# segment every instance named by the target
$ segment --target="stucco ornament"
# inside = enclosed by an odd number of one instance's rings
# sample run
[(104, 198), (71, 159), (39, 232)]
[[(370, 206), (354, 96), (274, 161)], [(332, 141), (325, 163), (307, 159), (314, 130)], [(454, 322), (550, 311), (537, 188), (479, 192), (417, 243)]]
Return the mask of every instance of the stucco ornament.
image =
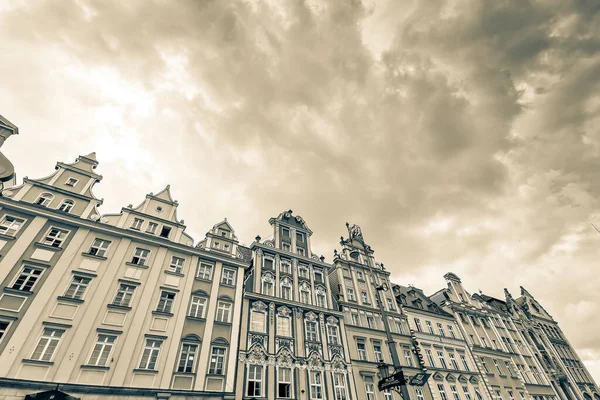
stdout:
[(306, 365), (308, 370), (315, 371), (322, 371), (325, 369), (323, 360), (320, 354), (316, 352), (312, 352), (308, 357), (306, 361)]
[(259, 312), (265, 312), (267, 309), (267, 305), (261, 301), (257, 301), (252, 303), (252, 310)]

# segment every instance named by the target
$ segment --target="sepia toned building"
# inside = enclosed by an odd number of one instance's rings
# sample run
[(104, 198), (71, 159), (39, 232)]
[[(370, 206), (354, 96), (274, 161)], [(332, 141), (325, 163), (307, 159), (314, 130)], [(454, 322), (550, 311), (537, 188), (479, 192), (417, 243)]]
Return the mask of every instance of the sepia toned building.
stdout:
[(156, 194), (149, 193), (140, 205), (124, 207), (119, 214), (99, 215), (98, 208), (103, 202), (92, 194), (94, 185), (103, 179), (96, 172), (97, 158), (93, 153), (79, 158), (72, 164), (58, 163), (54, 173), (42, 179), (24, 178), (22, 185), (4, 190), (0, 199), (0, 377), (17, 380), (59, 383), (71, 393), (90, 392), (105, 393), (156, 397), (161, 390), (168, 390), (173, 395), (215, 398), (233, 398), (239, 329), (235, 317), (240, 315), (244, 272), (251, 260), (250, 251), (239, 244), (234, 231), (227, 221), (216, 224), (195, 248), (192, 238), (186, 234), (184, 222), (177, 217), (178, 203), (172, 199), (169, 187)]
[[(555, 320), (525, 288), (516, 299), (505, 288), (504, 299), (467, 291), (456, 273), (445, 274), (446, 287), (430, 296), (415, 286), (391, 283), (389, 271), (376, 259), (359, 226), (348, 224), (331, 264), (311, 250), (312, 232), (303, 218), (289, 210), (269, 219), (270, 231), (265, 240), (258, 235), (249, 247), (243, 246), (227, 218), (213, 225), (197, 243), (186, 232), (186, 224), (177, 216), (178, 202), (172, 198), (169, 186), (156, 194), (150, 193), (136, 206), (129, 205), (112, 214), (99, 213), (103, 201), (94, 195), (95, 185), (102, 181), (95, 152), (68, 163), (59, 162), (49, 176), (37, 179), (26, 178), (16, 186), (12, 166), (0, 160), (0, 171), (4, 184), (0, 198), (0, 400), (16, 400), (41, 391), (37, 398), (101, 400), (227, 400), (237, 399), (280, 400), (400, 400), (399, 391), (379, 391), (380, 372), (394, 364), (393, 348), (407, 380), (425, 372), (431, 375), (423, 386), (408, 385), (408, 396), (414, 400), (600, 400), (598, 387)], [(19, 130), (0, 116), (0, 144)]]
[(238, 398), (293, 399), (350, 399), (351, 382), (348, 375), (349, 360), (343, 315), (339, 312), (327, 277), (333, 267), (311, 251), (312, 232), (302, 218), (288, 210), (269, 220), (272, 231), (265, 241), (258, 236), (251, 246), (254, 256), (252, 264), (246, 273), (241, 321), (241, 331), (236, 392)]

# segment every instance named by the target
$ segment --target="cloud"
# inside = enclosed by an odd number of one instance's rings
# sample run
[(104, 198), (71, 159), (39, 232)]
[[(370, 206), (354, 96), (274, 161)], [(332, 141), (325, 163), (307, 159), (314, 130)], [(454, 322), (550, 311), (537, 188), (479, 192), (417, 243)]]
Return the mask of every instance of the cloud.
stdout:
[(170, 183), (191, 232), (197, 238), (226, 215), (245, 242), (268, 233), (268, 218), (290, 208), (303, 216), (313, 231), (314, 252), (330, 257), (346, 221), (360, 224), (368, 241), (399, 283), (413, 283), (431, 293), (443, 285), (442, 274), (453, 269), (469, 286), (500, 297), (502, 287), (526, 286), (552, 313), (599, 377), (596, 360), (600, 345), (591, 330), (578, 330), (600, 311), (595, 261), (598, 234), (588, 224), (600, 217), (598, 166), (600, 147), (599, 126), (600, 7), (595, 0), (517, 1), (446, 0), (393, 2), (266, 0), (164, 2), (158, 1), (11, 2), (0, 11), (1, 52), (0, 85), (8, 95), (0, 98), (1, 113), (19, 126), (22, 134), (5, 145), (20, 174), (44, 176), (57, 159), (66, 161), (96, 149), (105, 179), (95, 192), (106, 198), (103, 212), (113, 212)]

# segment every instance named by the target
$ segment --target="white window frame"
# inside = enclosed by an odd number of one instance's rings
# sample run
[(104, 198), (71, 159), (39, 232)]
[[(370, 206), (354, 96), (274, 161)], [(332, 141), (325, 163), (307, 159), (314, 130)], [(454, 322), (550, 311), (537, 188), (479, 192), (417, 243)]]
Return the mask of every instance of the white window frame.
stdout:
[[(124, 307), (130, 307), (131, 303), (132, 303), (136, 288), (136, 286), (131, 284), (123, 283), (119, 283), (115, 295), (111, 304), (114, 305)], [(121, 298), (118, 303), (117, 300), (120, 296)], [(123, 304), (125, 299), (127, 300), (126, 304)]]
[[(221, 280), (221, 284), (226, 285), (233, 286), (235, 285), (236, 275), (237, 271), (235, 269), (229, 268), (223, 268), (222, 273)], [(231, 276), (228, 275), (231, 274)]]
[(164, 340), (151, 338), (146, 338), (146, 341), (144, 345), (140, 359), (139, 365), (138, 369), (151, 370), (155, 370), (160, 356), (160, 351)]
[[(246, 391), (247, 397), (261, 397), (263, 393), (264, 383), (264, 367), (261, 365), (253, 364), (249, 364), (247, 371)], [(251, 387), (251, 382), (253, 384)], [(252, 393), (250, 392), (252, 388)]]
[(298, 255), (303, 256), (301, 257), (305, 257), (305, 255), (306, 253), (304, 248), (300, 247), (298, 247), (297, 250)]
[[(214, 272), (214, 265), (212, 264), (207, 263), (203, 262), (200, 262), (198, 267), (198, 271), (196, 275), (196, 278), (201, 280), (212, 281), (212, 277)], [(205, 277), (208, 272), (208, 278)]]
[[(25, 223), (27, 220), (23, 218), (6, 214), (8, 215), (4, 215), (0, 223), (0, 234), (14, 237)], [(8, 221), (9, 217), (13, 221)]]
[(69, 235), (70, 231), (68, 230), (52, 226), (46, 231), (43, 239), (41, 243), (49, 246), (57, 248), (61, 248), (61, 244), (62, 245)]
[[(217, 307), (215, 315), (215, 321), (225, 323), (231, 323), (232, 305), (231, 301), (219, 300), (217, 304)], [(222, 320), (226, 316), (226, 320)]]
[[(150, 221), (147, 226), (145, 232), (151, 234), (155, 235), (158, 227), (158, 223)], [(140, 226), (141, 228), (141, 225)]]
[(75, 206), (76, 202), (73, 200), (69, 198), (65, 199), (63, 199), (57, 208), (58, 211), (61, 211), (67, 213), (71, 213), (71, 212)]
[[(15, 278), (11, 284), (10, 288), (27, 292), (31, 292), (35, 287), (45, 272), (44, 268), (34, 266), (26, 264), (23, 264), (19, 273)], [(24, 289), (31, 280), (34, 279), (31, 285), (28, 290)], [(20, 287), (15, 287), (23, 275), (24, 279), (19, 286)], [(39, 271), (39, 274), (31, 273), (34, 271)], [(32, 270), (29, 272), (25, 272), (26, 269)]]
[(339, 335), (339, 330), (337, 325), (329, 324), (327, 324), (326, 327), (327, 336), (328, 342), (329, 344), (338, 345), (340, 344)]
[(92, 278), (84, 276), (78, 275), (73, 275), (71, 280), (67, 286), (67, 288), (64, 293), (63, 297), (79, 300), (83, 300), (88, 287), (91, 284)]
[(110, 359), (115, 345), (118, 338), (118, 336), (104, 333), (100, 333), (96, 336), (96, 340), (89, 355), (87, 365), (102, 366), (106, 366)]
[[(368, 377), (364, 376), (363, 379), (364, 384), (365, 388), (366, 399), (369, 400), (374, 400), (376, 399), (374, 382), (373, 377)], [(369, 380), (365, 379), (368, 378)]]
[[(277, 367), (276, 373), (277, 379), (276, 398), (281, 399), (288, 399), (292, 398), (294, 392), (293, 389), (293, 384), (294, 378), (293, 380), (294, 371), (292, 368), (286, 367)], [(280, 394), (279, 385), (281, 384), (288, 385), (289, 390), (289, 396), (283, 396)], [(281, 372), (284, 371), (288, 371), (289, 375), (287, 376), (287, 380), (282, 379)]]
[(0, 319), (0, 323), (6, 323), (6, 327), (0, 329), (0, 343), (3, 341), (12, 324), (13, 321), (11, 320), (4, 319)]
[(90, 247), (88, 254), (100, 257), (105, 257), (106, 253), (107, 253), (111, 243), (111, 241), (105, 239), (99, 238), (95, 238)]
[[(279, 336), (288, 337), (292, 337), (292, 335), (291, 318), (286, 316), (278, 315), (277, 318), (277, 330), (276, 335)], [(285, 325), (285, 330), (284, 328)]]
[[(207, 310), (208, 297), (204, 296), (196, 295), (192, 295), (190, 302), (190, 307), (187, 315), (196, 318), (205, 318), (206, 308)], [(198, 315), (198, 311), (200, 311), (200, 315)]]
[[(359, 360), (364, 361), (368, 361), (368, 356), (366, 348), (366, 340), (363, 338), (356, 338), (356, 342), (357, 352)], [(358, 345), (362, 345), (362, 349), (360, 346)]]
[(176, 293), (166, 290), (161, 290), (158, 300), (156, 311), (158, 312), (167, 313), (171, 314), (175, 303)]
[(356, 301), (356, 298), (355, 293), (353, 288), (347, 288), (347, 292), (348, 300), (351, 301)]
[[(52, 362), (55, 355), (60, 346), (61, 340), (67, 330), (50, 327), (43, 327), (42, 331), (30, 358), (33, 360)], [(41, 349), (40, 354), (36, 358), (36, 353), (40, 347)]]
[(172, 256), (171, 261), (169, 266), (169, 270), (174, 273), (179, 274), (183, 274), (183, 270), (185, 263), (185, 258), (182, 257)]
[(323, 400), (323, 373), (320, 371), (309, 371), (309, 382), (310, 400)]
[(266, 314), (267, 313), (255, 310), (250, 310), (250, 317), (249, 330), (253, 332), (266, 333)]
[[(287, 300), (293, 300), (293, 289), (291, 285), (282, 283), (281, 286), (281, 290), (280, 297)], [(283, 294), (287, 293), (290, 295), (285, 295)], [(288, 290), (283, 290), (286, 289)]]
[[(49, 207), (50, 205), (53, 201), (55, 197), (52, 193), (44, 192), (39, 195), (34, 204), (39, 205), (45, 207)], [(44, 200), (41, 204), (40, 201), (43, 197)]]
[[(209, 364), (209, 374), (214, 375), (223, 375), (226, 369), (226, 365), (227, 347), (219, 345), (213, 345), (211, 348), (211, 352)], [(222, 355), (221, 353), (215, 354), (215, 350), (223, 350)], [(219, 368), (219, 359), (221, 363), (220, 370)]]
[[(196, 373), (197, 355), (199, 346), (198, 343), (192, 343), (183, 341), (181, 347), (179, 354), (177, 366), (177, 373)], [(195, 350), (190, 351), (191, 347)]]
[(134, 219), (131, 225), (131, 229), (141, 231), (141, 230), (143, 226), (144, 220), (140, 218), (136, 217), (134, 217)]
[[(135, 247), (134, 253), (131, 260), (131, 264), (142, 266), (146, 266), (146, 263), (150, 254), (151, 254), (151, 250), (139, 247)], [(137, 263), (135, 260), (137, 257)], [(139, 255), (138, 253), (139, 250)]]
[[(319, 329), (318, 322), (316, 321), (311, 321), (305, 320), (305, 340), (307, 341), (318, 342), (319, 340)], [(311, 328), (308, 327), (314, 327), (314, 330)]]
[[(379, 341), (373, 341), (372, 343), (373, 349), (373, 353), (375, 357), (375, 361), (378, 362), (383, 362), (383, 352), (382, 343)], [(375, 348), (378, 347), (378, 350)]]
[(334, 400), (348, 400), (348, 393), (346, 385), (346, 378), (345, 374), (338, 372), (332, 372), (332, 377), (334, 389)]

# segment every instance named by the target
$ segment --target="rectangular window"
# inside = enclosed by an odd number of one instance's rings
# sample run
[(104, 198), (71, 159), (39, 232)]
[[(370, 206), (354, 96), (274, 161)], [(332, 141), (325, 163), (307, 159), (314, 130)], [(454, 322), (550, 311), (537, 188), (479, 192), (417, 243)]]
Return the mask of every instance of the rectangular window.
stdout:
[(171, 234), (172, 229), (171, 227), (165, 226), (163, 225), (159, 236), (165, 238), (169, 238), (170, 232)]
[(347, 395), (345, 375), (341, 373), (333, 372), (334, 394), (334, 400), (347, 400)]
[(314, 282), (318, 284), (323, 283), (323, 272), (319, 270), (315, 270), (314, 273)]
[(309, 371), (310, 398), (312, 400), (319, 400), (323, 399), (322, 383), (322, 373), (318, 371)]
[(393, 400), (393, 396), (391, 392), (388, 390), (384, 390), (383, 392), (384, 396), (384, 400)]
[(204, 313), (206, 308), (207, 298), (198, 296), (192, 296), (190, 304), (189, 316), (197, 318), (203, 318), (205, 317)]
[(474, 391), (476, 396), (476, 400), (483, 400), (483, 397), (478, 387), (474, 387)]
[(77, 276), (73, 276), (72, 280), (64, 295), (64, 297), (75, 299), (83, 299), (85, 292), (91, 281), (91, 279), (86, 277)]
[(285, 227), (281, 227), (281, 233), (282, 237), (286, 238), (290, 238), (290, 231), (289, 229)]
[(210, 361), (209, 374), (218, 375), (223, 375), (224, 369), (224, 363), (226, 348), (220, 347), (213, 347)]
[(204, 263), (200, 263), (198, 270), (197, 278), (199, 279), (206, 280), (212, 280), (213, 265)]
[(449, 325), (447, 325), (448, 331), (450, 335), (452, 338), (456, 338), (455, 332), (454, 331), (453, 326)]
[(493, 362), (495, 366), (497, 371), (498, 371), (499, 375), (504, 375), (501, 369), (497, 359), (492, 359)]
[(233, 286), (235, 282), (235, 279), (236, 271), (231, 269), (223, 269), (221, 283), (222, 284)]
[(136, 287), (135, 286), (121, 283), (118, 290), (112, 303), (114, 305), (120, 306), (129, 307)]
[(480, 357), (480, 360), (483, 367), (485, 371), (485, 372), (489, 374), (490, 372), (490, 371), (486, 363), (484, 358), (482, 357)]
[(262, 294), (269, 296), (273, 296), (273, 284), (272, 280), (263, 279), (262, 282)]
[(451, 390), (454, 400), (460, 400), (460, 398), (459, 394), (455, 385), (452, 385), (450, 386)]
[(113, 348), (115, 342), (118, 337), (113, 335), (99, 334), (89, 359), (88, 365), (106, 366)]
[(308, 267), (304, 265), (301, 265), (299, 268), (299, 277), (304, 279), (308, 279)]
[(63, 330), (52, 328), (44, 328), (43, 332), (31, 357), (31, 359), (35, 360), (46, 361), (51, 361), (56, 350), (65, 331)]
[(262, 393), (263, 384), (263, 367), (258, 365), (252, 365), (252, 364), (248, 366), (247, 393), (248, 397), (260, 397)]
[(10, 325), (10, 322), (0, 320), (0, 342), (4, 337)]
[(347, 288), (347, 296), (349, 301), (356, 301), (356, 298), (354, 293), (354, 289), (350, 288)]
[(190, 373), (194, 372), (195, 363), (196, 355), (198, 347), (196, 344), (191, 344), (183, 343), (181, 349), (177, 371), (178, 372)]
[(255, 332), (265, 332), (266, 326), (266, 313), (262, 312), (251, 310), (250, 315), (250, 331)]
[(281, 336), (290, 337), (291, 337), (291, 321), (289, 317), (282, 316), (278, 316), (277, 319), (277, 335)]
[(72, 187), (75, 187), (79, 181), (78, 179), (71, 177), (69, 177), (65, 183), (65, 185)]
[(305, 321), (306, 338), (304, 338), (308, 341), (317, 342), (318, 338), (317, 323), (313, 321)]
[(420, 321), (420, 319), (416, 318), (414, 318), (414, 321), (418, 332), (422, 332), (422, 327)]
[(42, 243), (49, 246), (53, 247), (60, 248), (62, 244), (66, 238), (69, 232), (65, 230), (52, 227), (48, 232)]
[(11, 236), (15, 236), (21, 227), (25, 222), (25, 220), (20, 218), (12, 217), (14, 216), (5, 215), (0, 223), (0, 234)]
[(508, 361), (504, 361), (505, 366), (508, 373), (511, 377), (515, 377), (516, 376), (513, 369)]
[(445, 336), (445, 332), (443, 328), (443, 325), (441, 323), (437, 323), (438, 332), (440, 336)]
[(131, 229), (140, 230), (142, 226), (143, 222), (143, 220), (139, 218), (134, 218), (134, 220), (131, 226)]
[(281, 262), (280, 267), (280, 272), (286, 274), (291, 274), (291, 264), (288, 262)]
[(448, 400), (443, 384), (437, 384), (438, 392), (439, 390), (441, 400)]
[(162, 291), (159, 300), (156, 311), (159, 312), (167, 313), (171, 313), (173, 306), (175, 297), (175, 293), (164, 291)]
[(297, 251), (298, 255), (303, 256), (305, 256), (305, 250), (302, 248), (297, 248)]
[(216, 321), (229, 323), (230, 322), (230, 318), (231, 308), (232, 304), (228, 302), (220, 301), (218, 303), (216, 315)]
[(43, 272), (42, 268), (37, 268), (29, 266), (24, 266), (19, 275), (11, 287), (12, 289), (30, 292), (33, 288), (36, 283), (39, 279)]
[(288, 368), (279, 367), (277, 371), (277, 398), (292, 398), (292, 369)]
[(274, 260), (270, 258), (265, 258), (267, 257), (263, 258), (263, 269), (274, 270)]
[(375, 390), (373, 377), (369, 376), (364, 376), (363, 378), (365, 385), (366, 400), (375, 400)]
[(424, 396), (423, 391), (422, 389), (415, 389), (415, 391), (417, 395), (417, 400), (424, 400)]
[(381, 346), (381, 342), (373, 342), (373, 350), (375, 357), (375, 361), (379, 362), (383, 362), (383, 355)]
[(466, 356), (462, 354), (460, 354), (460, 358), (462, 363), (465, 370), (466, 371), (470, 371), (469, 365), (467, 361)]
[(354, 313), (351, 314), (352, 320), (352, 324), (358, 326), (360, 326), (360, 319), (358, 314)]
[(89, 250), (89, 254), (94, 255), (100, 257), (105, 257), (108, 249), (111, 243), (110, 241), (98, 238), (96, 238), (92, 244)]
[(307, 290), (301, 289), (300, 292), (300, 302), (304, 303), (305, 304), (309, 304), (311, 303), (310, 298), (310, 292)]
[[(158, 224), (154, 222), (149, 222), (147, 227), (146, 229), (146, 233), (153, 234), (155, 234), (158, 227)], [(140, 226), (141, 228), (141, 223)]]
[(140, 370), (141, 369), (155, 370), (160, 351), (160, 348), (162, 344), (162, 340), (152, 339), (147, 339), (143, 351), (141, 360), (139, 366)]
[(440, 361), (441, 368), (446, 369), (447, 369), (447, 364), (444, 355), (442, 351), (438, 351), (437, 353), (439, 361)]
[(427, 359), (428, 359), (429, 364), (431, 367), (435, 367), (435, 363), (431, 350), (427, 349), (425, 351)]
[(289, 243), (283, 242), (282, 245), (282, 250), (288, 252), (292, 251), (291, 250), (291, 245)]
[(367, 316), (367, 323), (369, 328), (372, 329), (376, 329), (375, 321), (373, 317), (374, 316)]
[(356, 271), (356, 275), (358, 280), (363, 281), (364, 281), (364, 275), (362, 271)]
[(339, 342), (338, 327), (334, 325), (327, 325), (327, 331), (328, 343), (331, 344), (336, 345), (340, 344)]
[(501, 391), (499, 390), (495, 390), (496, 399), (498, 400), (502, 400), (502, 398)]
[(326, 299), (325, 295), (321, 293), (317, 293), (316, 296), (316, 306), (323, 308), (326, 308)]
[(466, 400), (472, 400), (470, 392), (468, 386), (462, 386), (463, 393), (464, 395)]
[(394, 301), (390, 298), (386, 298), (387, 302), (388, 308), (390, 311), (395, 311)]
[(427, 329), (430, 334), (434, 334), (434, 331), (431, 321), (427, 320), (425, 321)]
[(292, 300), (292, 289), (291, 287), (286, 285), (282, 285), (281, 288), (281, 296), (283, 299)]
[(455, 354), (451, 352), (450, 351), (449, 356), (451, 365), (453, 370), (458, 370), (460, 369), (457, 362), (455, 358)]
[(296, 238), (297, 242), (302, 242), (303, 244), (304, 240), (304, 234), (300, 232), (296, 232)]
[(358, 356), (360, 360), (367, 361), (367, 356), (366, 347), (364, 339), (356, 339), (357, 350)]
[(150, 252), (151, 251), (146, 249), (140, 248), (136, 248), (131, 262), (132, 264), (141, 265), (141, 266), (146, 265), (147, 258)]
[(366, 291), (361, 291), (361, 299), (363, 304), (369, 304), (368, 295)]
[(405, 357), (406, 362), (408, 366), (413, 366), (413, 361), (410, 350), (406, 350), (406, 348), (403, 352)]
[(171, 262), (169, 266), (169, 270), (172, 272), (179, 274), (183, 274), (183, 268), (185, 260), (184, 258), (177, 257), (173, 256)]

